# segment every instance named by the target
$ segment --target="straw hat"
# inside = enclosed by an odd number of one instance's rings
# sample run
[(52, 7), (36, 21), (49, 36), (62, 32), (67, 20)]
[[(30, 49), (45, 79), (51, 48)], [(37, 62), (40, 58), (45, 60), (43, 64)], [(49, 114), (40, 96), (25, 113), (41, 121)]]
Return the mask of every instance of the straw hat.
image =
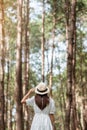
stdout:
[(38, 94), (43, 95), (49, 93), (49, 89), (46, 85), (46, 84), (42, 82), (38, 84), (35, 89), (35, 93)]

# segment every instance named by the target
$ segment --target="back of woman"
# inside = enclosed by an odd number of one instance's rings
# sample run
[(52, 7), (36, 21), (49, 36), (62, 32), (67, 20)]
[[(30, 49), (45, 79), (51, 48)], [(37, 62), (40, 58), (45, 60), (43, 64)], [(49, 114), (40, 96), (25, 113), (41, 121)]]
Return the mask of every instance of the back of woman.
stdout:
[(48, 105), (49, 105), (49, 98), (47, 94), (42, 95), (36, 94), (35, 97), (35, 102), (38, 107), (42, 110)]
[(51, 123), (50, 116), (48, 115), (52, 114), (50, 115), (54, 115), (55, 109), (55, 104), (53, 99), (48, 96), (49, 90), (49, 89), (44, 83), (40, 83), (37, 87), (36, 85), (35, 91), (34, 89), (36, 95), (30, 98), (28, 98), (26, 99), (27, 96), (26, 95), (23, 101), (25, 101), (27, 105), (29, 105), (33, 107), (35, 114), (31, 125), (31, 129), (29, 130), (53, 130), (52, 121)]

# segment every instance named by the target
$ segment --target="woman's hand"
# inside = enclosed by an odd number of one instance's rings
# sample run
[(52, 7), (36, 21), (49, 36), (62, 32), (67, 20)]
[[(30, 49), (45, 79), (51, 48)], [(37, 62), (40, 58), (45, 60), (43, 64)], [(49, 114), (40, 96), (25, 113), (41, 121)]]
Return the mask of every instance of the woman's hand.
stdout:
[(35, 92), (35, 88), (31, 88), (28, 92), (23, 98), (21, 101), (21, 103), (25, 103), (27, 98), (29, 97), (31, 93)]
[(29, 91), (29, 93), (31, 93), (35, 92), (35, 88), (31, 88)]
[(25, 103), (25, 102), (22, 98), (21, 103)]

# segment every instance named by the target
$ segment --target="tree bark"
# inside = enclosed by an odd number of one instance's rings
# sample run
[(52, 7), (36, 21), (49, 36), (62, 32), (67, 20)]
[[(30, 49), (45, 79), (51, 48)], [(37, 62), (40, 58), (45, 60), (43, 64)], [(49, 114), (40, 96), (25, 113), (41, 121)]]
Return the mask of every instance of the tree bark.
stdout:
[(76, 60), (76, 0), (72, 0), (71, 7), (71, 30), (72, 34), (71, 32), (72, 38), (73, 53), (72, 66), (72, 101), (71, 116), (71, 130), (77, 130), (77, 120), (76, 105), (76, 92), (75, 94), (76, 88), (76, 78), (75, 74)]
[(87, 130), (87, 97), (85, 100), (84, 98), (83, 105), (84, 103), (83, 108), (83, 118), (84, 126), (84, 130)]
[(45, 5), (44, 0), (43, 1), (42, 5), (43, 3), (42, 10), (43, 8), (42, 19), (42, 40), (41, 44), (42, 58), (42, 73), (41, 71), (42, 77), (42, 78), (43, 83), (45, 79), (44, 72), (44, 58), (45, 60), (44, 52), (45, 38), (45, 24), (44, 26), (45, 22)]
[(8, 117), (8, 109), (9, 95), (9, 90), (10, 76), (10, 68), (9, 55), (9, 43), (7, 39), (7, 42), (6, 53), (7, 55), (6, 60), (7, 70), (6, 81), (7, 83), (6, 84), (5, 97), (6, 95), (5, 99), (5, 103), (6, 117), (6, 122), (5, 120), (6, 124), (6, 128), (8, 128), (8, 120), (9, 122)]
[(10, 100), (8, 104), (8, 130), (12, 130), (12, 104), (11, 106), (12, 100)]
[(0, 128), (1, 130), (5, 130), (4, 114), (4, 72), (5, 58), (5, 48), (4, 33), (4, 7), (3, 0), (0, 0)]
[[(29, 63), (30, 49), (29, 51), (30, 45), (30, 40), (29, 39), (30, 35), (29, 37), (30, 32), (29, 25), (30, 17), (29, 19), (30, 10), (30, 6), (29, 8), (30, 2), (29, 0), (26, 1), (24, 1), (24, 8), (25, 6), (24, 11), (24, 26), (25, 24), (24, 29), (24, 33), (25, 31), (24, 38), (25, 38), (24, 41), (25, 45), (24, 43), (24, 78), (23, 91), (23, 95), (25, 95), (28, 90), (29, 84)], [(26, 120), (24, 121), (26, 128), (26, 130), (28, 130), (30, 127), (29, 121), (30, 117), (30, 114), (28, 109), (27, 106), (24, 106), (24, 116)]]
[(67, 48), (67, 86), (66, 101), (66, 107), (65, 122), (66, 130), (75, 130), (77, 129), (76, 124), (77, 123), (76, 120), (77, 119), (76, 114), (76, 106), (75, 91), (75, 70), (76, 54), (76, 0), (72, 0), (71, 3), (69, 0), (65, 0), (65, 5), (66, 21), (66, 32)]
[(52, 52), (51, 56), (52, 54), (51, 58), (51, 62), (50, 73), (49, 81), (50, 91), (51, 96), (52, 94), (52, 89), (53, 75), (53, 59), (55, 44), (54, 46), (55, 39), (55, 35), (56, 21), (56, 15), (55, 17), (56, 13), (56, 2), (57, 1), (53, 0), (53, 14), (52, 12), (53, 18), (53, 23), (52, 36), (53, 43), (52, 44)]
[[(9, 59), (7, 59), (7, 78), (6, 91), (5, 90), (6, 94), (6, 98), (4, 99), (6, 99), (5, 103), (6, 115), (6, 127), (8, 127), (8, 125), (7, 125), (9, 120), (8, 119), (8, 102), (9, 98), (8, 100), (8, 94), (9, 82)], [(9, 56), (8, 55), (8, 57), (9, 57)]]
[(15, 91), (16, 105), (16, 130), (23, 130), (23, 119), (22, 106), (21, 102), (22, 96), (22, 0), (18, 0), (17, 3), (18, 1), (17, 14), (18, 18), (17, 16), (18, 20), (17, 29), (17, 44), (15, 45), (17, 45), (16, 60), (16, 86)]

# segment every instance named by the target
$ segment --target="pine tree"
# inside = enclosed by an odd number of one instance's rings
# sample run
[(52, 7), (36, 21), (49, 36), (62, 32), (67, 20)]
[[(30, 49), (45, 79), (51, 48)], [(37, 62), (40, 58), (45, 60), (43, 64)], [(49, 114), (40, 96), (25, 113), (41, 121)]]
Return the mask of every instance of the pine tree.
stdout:
[(4, 5), (3, 0), (0, 0), (0, 128), (1, 130), (5, 130), (4, 114), (4, 106), (5, 108), (4, 99), (4, 73), (5, 59), (5, 48), (4, 33)]

